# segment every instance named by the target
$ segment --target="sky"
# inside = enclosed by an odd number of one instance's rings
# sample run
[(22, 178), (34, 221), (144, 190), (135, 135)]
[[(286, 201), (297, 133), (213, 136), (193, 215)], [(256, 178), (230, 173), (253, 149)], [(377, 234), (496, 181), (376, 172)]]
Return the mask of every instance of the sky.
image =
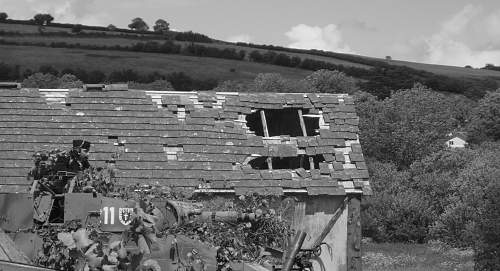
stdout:
[(151, 27), (159, 17), (169, 22), (172, 29), (183, 31), (192, 30), (220, 40), (249, 42), (260, 44), (268, 44), (307, 49), (317, 49), (376, 57), (390, 56), (394, 59), (446, 65), (482, 67), (488, 63), (500, 66), (500, 0), (297, 0), (143, 0), (0, 0), (0, 11), (7, 12), (11, 19), (30, 19), (37, 13), (51, 13), (55, 18), (55, 22), (74, 23), (93, 25), (106, 25), (111, 24), (126, 28), (133, 18), (141, 16)]

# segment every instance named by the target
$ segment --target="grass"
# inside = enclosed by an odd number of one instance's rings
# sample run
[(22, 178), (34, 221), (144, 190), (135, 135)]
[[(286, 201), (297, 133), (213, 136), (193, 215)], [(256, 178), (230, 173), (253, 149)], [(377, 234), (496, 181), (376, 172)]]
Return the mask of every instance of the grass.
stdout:
[(442, 271), (460, 271), (473, 270), (473, 252), (470, 250), (463, 250), (451, 248), (439, 243), (423, 244), (384, 243), (369, 243), (363, 245), (363, 270), (366, 271)]
[[(118, 32), (105, 32), (110, 35), (106, 37), (94, 37), (94, 38), (74, 36), (70, 37), (48, 37), (40, 35), (22, 36), (4, 36), (0, 38), (7, 40), (21, 41), (44, 42), (48, 43), (57, 41), (69, 43), (91, 44), (112, 46), (115, 45), (131, 45), (141, 41), (135, 34), (129, 34), (131, 38), (121, 37), (112, 37)], [(452, 66), (429, 64), (396, 60), (388, 60), (370, 57), (365, 57), (367, 58), (386, 62), (393, 65), (405, 66), (438, 74), (456, 77), (500, 77), (500, 72), (497, 71), (467, 68)], [(286, 54), (292, 56), (297, 56), (303, 59), (307, 58), (329, 62), (340, 65), (364, 68), (370, 68), (370, 66), (334, 58), (330, 57), (319, 56), (308, 54), (284, 52)], [(23, 33), (38, 33), (38, 26), (17, 24), (6, 24), (0, 23), (0, 30), (7, 31), (11, 31)], [(237, 50), (244, 50), (248, 53), (254, 50), (264, 52), (268, 50), (243, 47), (234, 44), (221, 42), (217, 42), (210, 44), (204, 44), (202, 45), (223, 48), (233, 48)], [(49, 32), (71, 32), (71, 28), (66, 28), (50, 26), (46, 26), (44, 31)], [(97, 31), (87, 30), (82, 31), (90, 33)], [(181, 44), (187, 44), (184, 42), (177, 42)], [(159, 43), (164, 40), (158, 39)]]
[(298, 80), (304, 78), (312, 72), (298, 69), (251, 62), (202, 57), (148, 53), (116, 51), (106, 51), (26, 46), (0, 45), (0, 61), (13, 65), (19, 65), (22, 69), (29, 68), (36, 71), (41, 65), (51, 65), (60, 70), (65, 68), (93, 70), (102, 70), (105, 74), (115, 70), (134, 69), (141, 73), (149, 73), (155, 71), (165, 74), (173, 72), (183, 72), (190, 76), (200, 79), (207, 79), (214, 78), (220, 80), (253, 80), (258, 73), (279, 73), (285, 78)]

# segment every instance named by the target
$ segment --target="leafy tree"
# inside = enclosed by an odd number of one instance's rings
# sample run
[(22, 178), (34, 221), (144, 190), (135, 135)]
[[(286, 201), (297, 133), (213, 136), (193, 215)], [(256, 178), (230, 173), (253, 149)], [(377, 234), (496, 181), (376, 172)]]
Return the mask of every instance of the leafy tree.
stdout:
[[(433, 228), (434, 235), (439, 237), (452, 244), (457, 246), (472, 246), (497, 242), (500, 238), (498, 230), (495, 232), (491, 231), (492, 227), (498, 227), (497, 221), (500, 219), (498, 211), (494, 212), (489, 212), (491, 207), (496, 205), (495, 209), (499, 209), (500, 205), (497, 196), (500, 191), (500, 183), (498, 182), (500, 174), (500, 144), (496, 143), (486, 142), (472, 150), (466, 157), (469, 161), (466, 165), (452, 181), (449, 191), (449, 202), (444, 211), (438, 218)], [(497, 254), (499, 251), (500, 247), (497, 247)]]
[(51, 23), (54, 19), (50, 14), (36, 14), (33, 19), (36, 24), (41, 25), (47, 25)]
[(111, 24), (110, 23), (107, 27), (107, 30), (110, 31), (116, 31), (117, 29), (117, 27), (115, 25)]
[(250, 60), (257, 62), (261, 62), (263, 61), (263, 57), (261, 53), (257, 50), (252, 50), (254, 51), (250, 52), (249, 56)]
[(342, 72), (335, 70), (330, 70), (322, 69), (314, 72), (305, 78), (305, 80), (309, 85), (308, 92), (333, 93), (343, 93), (352, 94), (358, 90), (355, 79), (346, 75)]
[(8, 17), (8, 14), (4, 12), (0, 12), (0, 21), (6, 21)]
[(259, 73), (254, 80), (254, 88), (256, 92), (286, 92), (287, 86), (286, 81), (280, 74), (276, 73)]
[(140, 32), (147, 31), (149, 28), (149, 26), (144, 22), (142, 18), (138, 17), (133, 19), (132, 18), (132, 23), (128, 25), (129, 28), (133, 30), (140, 31)]
[(391, 97), (379, 102), (372, 96), (364, 94), (364, 97), (358, 98), (357, 106), (357, 112), (360, 117), (360, 140), (366, 155), (381, 161), (394, 163), (400, 168), (406, 168), (414, 162), (444, 147), (445, 135), (457, 127), (457, 122), (454, 118), (456, 114), (455, 105), (445, 96), (430, 90), (421, 85), (415, 85), (414, 88), (397, 92)]
[(169, 23), (162, 19), (158, 19), (155, 23), (155, 24), (153, 28), (155, 32), (163, 33), (167, 33), (169, 30)]
[(22, 86), (28, 88), (58, 88), (59, 86), (59, 78), (52, 74), (46, 73), (35, 73), (27, 78), (22, 82)]
[(59, 88), (82, 88), (83, 86), (83, 84), (75, 75), (71, 74), (65, 74), (59, 78)]
[(479, 104), (475, 110), (467, 128), (469, 138), (469, 142), (474, 143), (480, 143), (484, 141), (496, 141), (500, 140), (500, 88), (494, 92), (489, 92), (484, 98), (479, 101)]
[(373, 238), (377, 241), (413, 241), (422, 242), (426, 240), (428, 233), (429, 227), (432, 223), (435, 216), (429, 202), (422, 198), (422, 193), (409, 187), (411, 183), (409, 171), (398, 171), (397, 167), (391, 163), (384, 163), (372, 161), (368, 164), (370, 173), (370, 181), (373, 191), (373, 196), (367, 198), (363, 201), (362, 208), (362, 220), (363, 234)]

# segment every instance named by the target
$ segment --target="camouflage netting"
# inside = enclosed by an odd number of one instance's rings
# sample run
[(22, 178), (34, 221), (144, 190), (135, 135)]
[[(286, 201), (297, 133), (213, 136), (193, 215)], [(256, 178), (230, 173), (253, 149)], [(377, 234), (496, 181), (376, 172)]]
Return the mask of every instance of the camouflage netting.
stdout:
[[(289, 198), (284, 200), (277, 196), (261, 196), (253, 194), (232, 199), (213, 197), (199, 197), (193, 200), (192, 195), (181, 193), (172, 188), (144, 186), (139, 184), (127, 187), (118, 187), (115, 182), (112, 168), (96, 168), (89, 164), (87, 156), (89, 145), (83, 141), (75, 141), (73, 149), (67, 151), (58, 149), (38, 152), (33, 155), (35, 165), (28, 174), (39, 183), (34, 196), (72, 192), (83, 192), (115, 197), (136, 202), (135, 211), (130, 229), (126, 233), (118, 235), (102, 232), (96, 224), (83, 225), (81, 220), (71, 221), (55, 226), (36, 224), (34, 231), (44, 240), (43, 246), (36, 256), (35, 263), (42, 266), (62, 270), (81, 270), (85, 268), (92, 270), (101, 270), (107, 268), (118, 268), (119, 270), (138, 265), (142, 256), (149, 253), (159, 237), (181, 234), (218, 248), (216, 260), (219, 268), (227, 266), (230, 261), (279, 262), (281, 259), (273, 259), (264, 251), (266, 247), (284, 249), (288, 239), (292, 234), (288, 217), (295, 200)], [(153, 205), (154, 199), (169, 199), (197, 203), (204, 211), (235, 211), (239, 213), (254, 213), (254, 219), (247, 221), (222, 222), (197, 220), (193, 217), (181, 225), (174, 225), (160, 229), (163, 217), (160, 209), (165, 207)], [(180, 255), (174, 248), (170, 256), (176, 258), (185, 268), (196, 262), (204, 261), (195, 255)], [(137, 249), (124, 249), (132, 243)]]

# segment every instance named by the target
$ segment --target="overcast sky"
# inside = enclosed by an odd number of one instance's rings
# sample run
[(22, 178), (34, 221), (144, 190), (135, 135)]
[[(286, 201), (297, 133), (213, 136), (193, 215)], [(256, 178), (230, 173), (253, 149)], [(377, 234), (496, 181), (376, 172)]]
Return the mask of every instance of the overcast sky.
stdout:
[(79, 23), (93, 25), (104, 25), (113, 24), (119, 27), (126, 27), (134, 17), (141, 17), (151, 26), (157, 18), (162, 18), (169, 22), (173, 29), (185, 31), (192, 30), (222, 40), (251, 42), (261, 44), (269, 44), (308, 49), (312, 48), (377, 57), (389, 55), (394, 59), (461, 66), (468, 65), (481, 67), (488, 63), (500, 65), (500, 0), (286, 0), (147, 0), (143, 1), (133, 0), (0, 0), (0, 11), (6, 11), (10, 18), (21, 19), (31, 18), (35, 13), (46, 12), (52, 14), (57, 22)]

